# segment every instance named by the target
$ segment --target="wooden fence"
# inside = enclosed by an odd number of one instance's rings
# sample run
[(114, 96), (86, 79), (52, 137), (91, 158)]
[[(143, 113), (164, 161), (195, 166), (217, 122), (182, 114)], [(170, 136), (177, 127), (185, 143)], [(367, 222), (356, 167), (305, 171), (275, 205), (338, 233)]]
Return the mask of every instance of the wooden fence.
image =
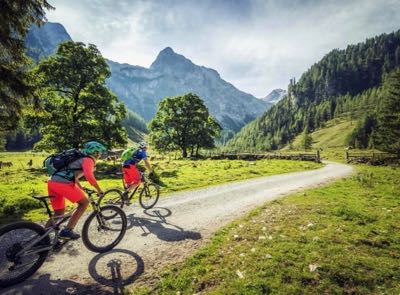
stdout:
[(205, 157), (212, 159), (233, 159), (246, 160), (269, 159), (282, 159), (297, 160), (308, 161), (321, 162), (320, 152), (316, 151), (315, 153), (270, 153), (264, 152), (266, 153), (260, 152), (206, 152), (201, 155)]
[(382, 152), (356, 152), (346, 151), (346, 156), (345, 154), (346, 161), (347, 163), (356, 162), (360, 162), (364, 163), (371, 162), (388, 161), (398, 159), (400, 159), (400, 155), (398, 154), (394, 154)]

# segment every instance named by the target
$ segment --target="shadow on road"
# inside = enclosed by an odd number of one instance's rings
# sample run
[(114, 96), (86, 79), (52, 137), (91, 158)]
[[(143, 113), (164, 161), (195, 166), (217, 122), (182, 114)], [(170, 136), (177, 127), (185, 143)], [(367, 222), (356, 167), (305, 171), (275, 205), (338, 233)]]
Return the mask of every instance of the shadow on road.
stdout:
[(110, 295), (115, 293), (106, 290), (105, 291), (103, 287), (97, 284), (83, 284), (75, 282), (71, 280), (50, 280), (50, 274), (45, 274), (36, 279), (29, 279), (22, 284), (17, 285), (3, 289), (0, 289), (0, 294), (5, 295), (22, 295), (45, 294), (55, 295), (62, 294), (93, 294)]
[(198, 232), (191, 231), (187, 231), (177, 225), (172, 224), (167, 221), (166, 217), (172, 215), (172, 211), (166, 208), (157, 207), (150, 209), (144, 210), (144, 212), (148, 217), (139, 217), (134, 214), (127, 215), (128, 221), (128, 228), (136, 227), (140, 227), (143, 232), (141, 236), (146, 236), (150, 234), (156, 235), (158, 239), (169, 242), (186, 240), (187, 239), (196, 240), (201, 239), (202, 235)]
[(101, 285), (113, 288), (113, 294), (123, 294), (125, 285), (132, 284), (144, 271), (144, 263), (141, 257), (135, 253), (124, 249), (115, 249), (109, 252), (96, 255), (90, 262), (88, 268), (91, 277)]

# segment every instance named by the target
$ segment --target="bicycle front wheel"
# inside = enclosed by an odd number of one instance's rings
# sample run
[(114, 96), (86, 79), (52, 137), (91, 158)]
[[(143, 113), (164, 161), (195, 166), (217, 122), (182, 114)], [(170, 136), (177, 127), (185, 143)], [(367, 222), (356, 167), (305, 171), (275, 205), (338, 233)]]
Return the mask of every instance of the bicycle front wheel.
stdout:
[(101, 207), (100, 206), (100, 211), (95, 211), (91, 213), (85, 222), (82, 231), (82, 239), (85, 246), (91, 251), (101, 253), (106, 252), (114, 248), (121, 241), (125, 234), (127, 227), (127, 219), (123, 210), (115, 205), (106, 205)]
[[(5, 226), (0, 229), (0, 287), (4, 287), (16, 284), (28, 278), (38, 270), (44, 262), (49, 252), (50, 240), (49, 235), (41, 239), (39, 238), (45, 234), (45, 229), (39, 225), (32, 222), (23, 221), (10, 224)], [(33, 243), (28, 249), (27, 246), (33, 242)]]
[(148, 183), (150, 184), (145, 185), (141, 191), (139, 197), (139, 202), (141, 206), (145, 209), (149, 209), (155, 206), (159, 198), (159, 186), (153, 183)]

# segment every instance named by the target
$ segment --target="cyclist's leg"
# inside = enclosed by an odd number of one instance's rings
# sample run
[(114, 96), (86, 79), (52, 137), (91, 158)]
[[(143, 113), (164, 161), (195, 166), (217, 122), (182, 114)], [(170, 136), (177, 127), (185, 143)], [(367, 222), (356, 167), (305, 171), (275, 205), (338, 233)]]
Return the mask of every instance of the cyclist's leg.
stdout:
[[(54, 212), (54, 217), (64, 215), (65, 209), (65, 200), (62, 194), (59, 189), (59, 187), (56, 182), (48, 181), (48, 195), (53, 197), (49, 199)], [(46, 228), (51, 226), (51, 220), (49, 219), (46, 224), (45, 226)]]
[(132, 191), (140, 184), (141, 178), (140, 172), (135, 165), (129, 165), (129, 168), (123, 168), (124, 181), (127, 191), (130, 192)]
[(67, 229), (73, 230), (88, 206), (89, 202), (83, 191), (75, 184), (73, 184), (70, 188), (68, 193), (65, 197), (70, 201), (78, 204), (77, 208), (71, 217), (67, 225)]

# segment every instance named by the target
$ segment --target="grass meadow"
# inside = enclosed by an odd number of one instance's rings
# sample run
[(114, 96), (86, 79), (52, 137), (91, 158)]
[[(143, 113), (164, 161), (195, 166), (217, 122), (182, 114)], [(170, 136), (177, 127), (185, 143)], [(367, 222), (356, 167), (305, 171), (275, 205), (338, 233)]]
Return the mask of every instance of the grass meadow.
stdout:
[[(251, 161), (229, 160), (174, 160), (167, 157), (155, 156), (150, 159), (161, 182), (161, 196), (171, 192), (186, 190), (256, 177), (319, 168), (321, 164), (310, 162), (279, 160), (267, 160)], [(48, 178), (46, 172), (42, 169), (43, 161), (47, 155), (43, 153), (22, 152), (16, 153), (9, 152), (0, 154), (0, 161), (9, 161), (13, 162), (13, 167), (3, 167), (0, 171), (0, 223), (4, 224), (13, 221), (23, 219), (38, 221), (46, 218), (45, 212), (38, 202), (29, 196), (33, 193), (47, 195), (47, 189), (46, 182)], [(114, 173), (120, 171), (119, 163), (114, 164), (109, 162), (98, 161), (96, 175), (103, 190), (113, 187), (122, 187), (121, 175)], [(27, 164), (32, 160), (32, 165)], [(88, 186), (87, 182), (82, 184)]]
[(400, 168), (357, 165), (355, 175), (326, 186), (309, 190), (267, 203), (241, 219), (220, 230), (209, 243), (180, 265), (175, 265), (161, 272), (159, 284), (153, 289), (135, 289), (133, 294), (309, 294), (400, 294)]

